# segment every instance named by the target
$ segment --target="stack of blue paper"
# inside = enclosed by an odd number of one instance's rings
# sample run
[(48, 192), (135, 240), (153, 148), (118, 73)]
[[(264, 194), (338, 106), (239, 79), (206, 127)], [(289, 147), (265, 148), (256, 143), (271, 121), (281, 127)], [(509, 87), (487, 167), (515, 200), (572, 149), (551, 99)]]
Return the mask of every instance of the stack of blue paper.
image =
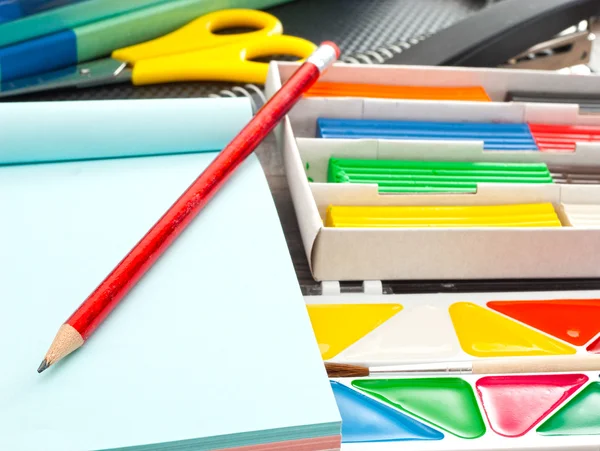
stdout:
[(521, 150), (538, 151), (537, 146), (527, 124), (502, 123), (464, 122), (401, 121), (397, 120), (338, 119), (334, 118), (317, 118), (317, 137), (322, 138), (355, 139), (377, 139), (438, 140), (483, 141), (485, 150)]
[[(229, 141), (252, 116), (249, 98), (225, 99), (180, 99), (173, 103), (181, 112), (172, 112), (166, 99), (84, 102), (76, 115), (97, 118), (88, 124), (90, 149), (85, 156), (85, 133), (75, 134), (70, 127), (81, 119), (70, 116), (76, 105), (60, 102), (51, 103), (54, 111), (36, 114), (37, 103), (30, 103), (29, 125), (21, 129), (46, 144), (35, 162), (33, 149), (22, 163), (12, 157), (20, 142), (0, 137), (0, 208), (6, 220), (0, 221), (0, 342), (4, 343), (0, 380), (0, 451), (93, 451), (172, 451), (211, 450), (271, 451), (297, 449), (312, 451), (340, 449), (341, 420), (301, 293), (267, 180), (256, 155), (250, 156), (81, 349), (40, 375), (35, 370), (57, 328), (217, 155), (216, 145)], [(102, 141), (108, 152), (101, 152), (93, 138), (101, 139), (99, 129), (120, 129), (120, 123), (138, 122), (146, 122), (145, 134), (135, 126), (126, 134), (109, 135)], [(44, 128), (45, 118), (63, 117), (63, 127)], [(0, 106), (0, 119), (4, 109), (15, 110), (7, 104)], [(198, 152), (185, 150), (194, 141)], [(62, 139), (69, 152), (57, 146)], [(181, 126), (188, 120), (198, 126)], [(163, 155), (156, 155), (161, 142)]]

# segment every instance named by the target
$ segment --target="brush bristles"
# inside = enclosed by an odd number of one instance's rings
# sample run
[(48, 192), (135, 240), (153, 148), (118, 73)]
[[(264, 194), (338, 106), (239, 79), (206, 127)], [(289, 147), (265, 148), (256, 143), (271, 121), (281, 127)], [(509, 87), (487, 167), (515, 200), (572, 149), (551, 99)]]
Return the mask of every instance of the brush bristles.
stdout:
[(352, 377), (364, 377), (369, 376), (369, 368), (367, 367), (357, 365), (334, 363), (324, 363), (329, 377), (333, 378)]

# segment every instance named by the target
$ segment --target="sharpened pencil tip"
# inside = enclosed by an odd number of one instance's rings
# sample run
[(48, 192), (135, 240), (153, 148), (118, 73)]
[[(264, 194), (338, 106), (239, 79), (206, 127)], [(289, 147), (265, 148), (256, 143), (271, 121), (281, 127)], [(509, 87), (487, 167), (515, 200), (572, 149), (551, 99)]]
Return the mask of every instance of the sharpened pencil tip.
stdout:
[(44, 359), (41, 363), (39, 367), (38, 368), (37, 372), (40, 373), (47, 369), (50, 366), (46, 359)]

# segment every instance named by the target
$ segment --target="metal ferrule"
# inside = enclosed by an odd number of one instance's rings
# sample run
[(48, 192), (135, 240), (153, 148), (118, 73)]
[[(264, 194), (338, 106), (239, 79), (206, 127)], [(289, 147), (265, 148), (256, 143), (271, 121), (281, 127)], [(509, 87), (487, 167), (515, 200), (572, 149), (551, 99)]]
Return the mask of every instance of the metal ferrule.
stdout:
[(325, 44), (318, 48), (308, 57), (306, 61), (315, 65), (318, 69), (320, 73), (327, 69), (330, 65), (334, 63), (337, 58), (336, 51), (332, 46)]
[(370, 367), (369, 370), (371, 375), (383, 374), (388, 375), (399, 374), (397, 375), (430, 374), (434, 373), (437, 374), (471, 374), (473, 369), (470, 361), (460, 361), (458, 362), (441, 362), (421, 363), (397, 365), (388, 366)]

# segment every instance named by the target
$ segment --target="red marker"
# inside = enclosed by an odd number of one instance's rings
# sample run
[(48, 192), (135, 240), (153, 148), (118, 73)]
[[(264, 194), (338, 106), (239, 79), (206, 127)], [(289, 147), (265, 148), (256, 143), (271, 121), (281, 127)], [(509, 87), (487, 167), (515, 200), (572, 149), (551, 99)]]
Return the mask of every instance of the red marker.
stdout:
[(136, 245), (66, 321), (61, 327), (38, 369), (39, 373), (80, 347), (151, 266), (194, 218), (243, 161), (251, 154), (299, 99), (338, 58), (340, 53), (338, 47), (330, 42), (323, 42), (290, 78), (256, 114), (244, 128), (219, 154), (213, 161)]

